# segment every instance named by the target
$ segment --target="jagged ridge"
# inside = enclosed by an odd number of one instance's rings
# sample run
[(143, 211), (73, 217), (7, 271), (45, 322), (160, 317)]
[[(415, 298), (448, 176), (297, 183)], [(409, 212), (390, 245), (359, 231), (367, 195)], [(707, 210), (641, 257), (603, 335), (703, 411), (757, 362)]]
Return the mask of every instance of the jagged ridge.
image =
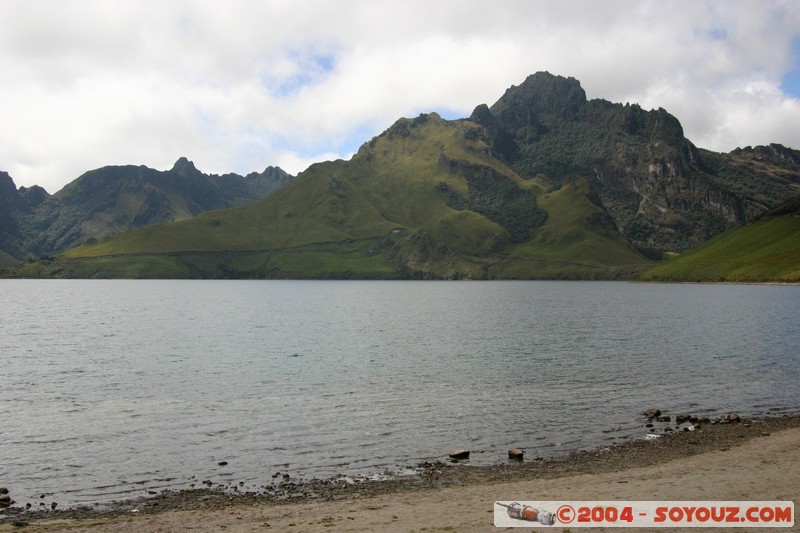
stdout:
[(251, 173), (244, 177), (236, 174), (210, 175), (202, 173), (186, 157), (181, 157), (170, 170), (161, 172), (144, 166), (108, 166), (87, 172), (51, 196), (41, 187), (17, 188), (8, 173), (0, 173), (0, 249), (19, 259), (54, 255), (91, 239), (97, 239), (152, 224), (186, 219), (205, 211), (244, 205), (255, 201), (290, 182), (292, 177), (278, 167), (268, 167), (261, 173)]

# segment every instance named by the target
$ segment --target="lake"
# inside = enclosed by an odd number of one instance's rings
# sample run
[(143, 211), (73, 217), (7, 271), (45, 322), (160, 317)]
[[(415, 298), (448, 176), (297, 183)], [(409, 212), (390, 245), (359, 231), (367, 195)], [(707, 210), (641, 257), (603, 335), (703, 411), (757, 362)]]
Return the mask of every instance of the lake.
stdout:
[(1, 280), (0, 295), (0, 485), (8, 487), (19, 505), (58, 502), (61, 507), (135, 497), (166, 489), (183, 489), (206, 479), (254, 490), (273, 482), (275, 472), (288, 473), (295, 479), (403, 473), (425, 460), (445, 459), (452, 448), (471, 448), (470, 465), (505, 462), (508, 447), (525, 448), (527, 458), (556, 456), (647, 436), (642, 410), (651, 407), (714, 417), (736, 410), (742, 417), (800, 413), (800, 286), (646, 284), (618, 282), (200, 281)]

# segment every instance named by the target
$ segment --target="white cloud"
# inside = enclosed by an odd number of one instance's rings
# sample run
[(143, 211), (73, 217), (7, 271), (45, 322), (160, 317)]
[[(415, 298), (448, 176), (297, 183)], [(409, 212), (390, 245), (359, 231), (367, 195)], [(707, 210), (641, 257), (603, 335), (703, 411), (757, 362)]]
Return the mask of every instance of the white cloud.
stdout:
[(699, 146), (724, 151), (740, 146), (778, 142), (800, 148), (800, 99), (780, 91), (782, 77), (799, 68), (791, 43), (800, 37), (800, 10), (793, 1), (687, 1), (619, 0), (606, 2), (509, 0), (492, 4), (473, 0), (409, 0), (404, 2), (283, 0), (118, 0), (111, 2), (100, 0), (4, 0), (0, 5), (0, 170), (7, 170), (19, 185), (41, 184), (52, 193), (86, 170), (109, 164), (143, 164), (164, 170), (180, 156), (190, 157), (203, 172), (247, 172), (278, 164), (295, 174), (314, 161), (346, 156), (399, 118), (432, 110), (465, 116), (479, 103), (493, 104), (509, 86), (540, 70), (579, 78), (589, 97), (665, 108), (680, 119), (689, 138)]

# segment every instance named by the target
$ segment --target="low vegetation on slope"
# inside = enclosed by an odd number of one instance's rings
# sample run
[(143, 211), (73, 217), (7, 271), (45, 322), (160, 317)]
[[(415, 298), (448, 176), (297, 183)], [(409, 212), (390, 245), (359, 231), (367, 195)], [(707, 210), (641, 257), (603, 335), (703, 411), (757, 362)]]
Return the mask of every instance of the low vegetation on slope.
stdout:
[(685, 254), (652, 269), (642, 275), (642, 280), (673, 281), (779, 282), (800, 282), (800, 196), (771, 211), (754, 222), (722, 234)]

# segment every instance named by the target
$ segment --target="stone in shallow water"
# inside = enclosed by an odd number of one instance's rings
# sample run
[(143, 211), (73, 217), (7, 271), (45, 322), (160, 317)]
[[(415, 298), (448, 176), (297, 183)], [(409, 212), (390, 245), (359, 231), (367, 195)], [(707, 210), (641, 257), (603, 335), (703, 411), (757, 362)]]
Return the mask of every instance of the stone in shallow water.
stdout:
[(469, 457), (470, 453), (470, 451), (465, 449), (457, 449), (449, 452), (449, 457), (453, 459), (465, 459)]
[(522, 459), (524, 455), (524, 450), (523, 450), (519, 448), (512, 448), (508, 450), (508, 457), (511, 459)]

